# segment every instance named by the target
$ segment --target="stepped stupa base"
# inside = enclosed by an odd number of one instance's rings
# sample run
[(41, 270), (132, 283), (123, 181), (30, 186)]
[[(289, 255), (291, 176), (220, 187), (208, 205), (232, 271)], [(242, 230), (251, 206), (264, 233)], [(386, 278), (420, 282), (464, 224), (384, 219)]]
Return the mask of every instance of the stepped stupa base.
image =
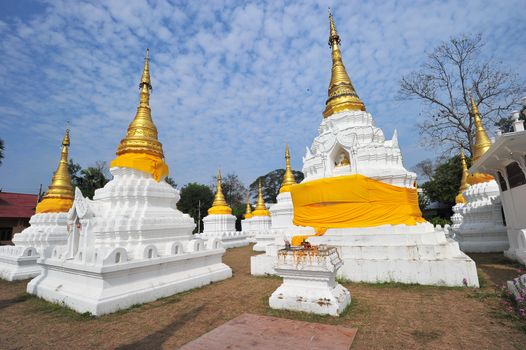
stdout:
[[(338, 276), (354, 282), (378, 283), (395, 282), (410, 284), (449, 286), (479, 286), (475, 262), (460, 250), (457, 242), (451, 239), (446, 238), (444, 231), (439, 227), (435, 229), (429, 222), (413, 226), (399, 225), (395, 226), (389, 225), (368, 228), (344, 229), (330, 229), (322, 236), (314, 236), (307, 239), (311, 244), (316, 245), (324, 244), (337, 247), (339, 253), (344, 263), (342, 267), (338, 272)], [(258, 255), (251, 258), (251, 274), (256, 275), (275, 275), (274, 266), (280, 246), (268, 246), (265, 254)]]
[[(72, 259), (66, 259), (60, 258), (60, 250), (55, 249), (52, 257), (41, 259), (39, 262), (46, 272), (31, 280), (27, 287), (28, 292), (51, 302), (64, 305), (80, 313), (88, 312), (97, 316), (114, 312), (135, 305), (151, 301), (232, 277), (232, 271), (228, 266), (222, 263), (222, 256), (225, 251), (217, 241), (209, 240), (206, 249), (199, 249), (172, 255), (115, 263), (116, 255), (120, 253), (119, 258), (125, 260), (125, 251), (121, 248), (116, 249), (108, 254), (101, 264), (87, 264), (78, 258)], [(198, 243), (195, 247), (203, 247)], [(190, 241), (188, 247), (193, 246)]]
[(227, 249), (246, 246), (249, 244), (249, 238), (245, 232), (239, 231), (234, 231), (230, 232), (214, 232), (202, 233), (198, 236), (204, 240), (215, 239), (221, 242), (223, 247)]
[(470, 253), (480, 253), (503, 252), (509, 249), (509, 240), (504, 226), (502, 230), (483, 230), (475, 232), (459, 232), (458, 229), (455, 233), (455, 240), (458, 241), (460, 248), (463, 252)]
[(21, 280), (36, 277), (41, 273), (42, 269), (37, 263), (39, 256), (35, 248), (31, 247), (4, 246), (0, 248), (0, 278), (9, 281)]

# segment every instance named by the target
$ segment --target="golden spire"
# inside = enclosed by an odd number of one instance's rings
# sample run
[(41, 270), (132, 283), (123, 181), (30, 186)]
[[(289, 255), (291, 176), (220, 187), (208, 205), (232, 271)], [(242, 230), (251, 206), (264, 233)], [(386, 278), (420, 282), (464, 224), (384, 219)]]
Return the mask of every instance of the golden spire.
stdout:
[(483, 126), (478, 108), (472, 96), (470, 94), (471, 109), (471, 113), (474, 120), (476, 130), (475, 139), (475, 144), (473, 148), (473, 155), (472, 159), (473, 163), (475, 162), (491, 147), (492, 143), (485, 130)]
[(157, 129), (153, 122), (151, 115), (151, 111), (149, 103), (150, 92), (152, 88), (149, 69), (149, 51), (147, 48), (144, 67), (139, 86), (141, 90), (140, 93), (140, 102), (134, 119), (129, 125), (126, 137), (120, 141), (116, 154), (119, 155), (130, 153), (145, 153), (159, 158), (164, 160), (164, 155), (162, 145), (158, 140), (158, 134)]
[(222, 180), (220, 170), (218, 170), (217, 181), (217, 189), (212, 206), (208, 211), (209, 214), (231, 214), (232, 210), (228, 205), (226, 201), (222, 192)]
[(296, 181), (293, 173), (291, 168), (290, 159), (290, 154), (288, 145), (287, 143), (285, 153), (286, 167), (282, 185), (279, 191), (279, 193), (286, 192), (290, 192), (290, 187), (295, 184), (296, 184)]
[(246, 208), (245, 219), (253, 218), (252, 211), (249, 199), (249, 193), (247, 193), (247, 199)]
[(258, 198), (257, 203), (255, 209), (253, 213), (252, 212), (253, 216), (270, 216), (270, 212), (267, 209), (263, 198), (262, 189), (262, 184), (260, 179), (259, 181), (258, 194)]
[(469, 186), (468, 182), (469, 174), (466, 161), (463, 150), (461, 150), (461, 154), (460, 155), (461, 159), (462, 171), (462, 176), (459, 191), (455, 199), (456, 204), (462, 203), (466, 203), (466, 199), (464, 198), (463, 193)]
[(326, 108), (322, 115), (326, 118), (336, 113), (348, 110), (358, 110), (365, 111), (365, 106), (358, 96), (346, 71), (339, 46), (341, 42), (334, 23), (332, 14), (329, 9), (330, 30), (329, 45), (332, 49), (332, 73), (328, 91), (328, 98), (326, 102)]
[(62, 142), (61, 157), (57, 168), (52, 178), (51, 183), (46, 194), (41, 202), (37, 206), (36, 213), (57, 212), (67, 212), (71, 206), (74, 196), (73, 188), (71, 182), (71, 177), (68, 168), (68, 150), (70, 143), (69, 129), (67, 129)]

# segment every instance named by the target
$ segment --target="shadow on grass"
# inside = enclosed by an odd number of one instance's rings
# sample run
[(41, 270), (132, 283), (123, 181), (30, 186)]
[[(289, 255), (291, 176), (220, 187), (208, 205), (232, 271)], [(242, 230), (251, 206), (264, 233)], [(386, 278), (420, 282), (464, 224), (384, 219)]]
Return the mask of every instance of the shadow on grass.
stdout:
[(18, 303), (23, 302), (27, 300), (31, 297), (33, 297), (29, 294), (27, 293), (23, 293), (13, 298), (5, 300), (0, 300), (0, 310), (7, 307)]
[(189, 321), (193, 319), (201, 313), (205, 306), (204, 304), (196, 307), (185, 313), (180, 315), (172, 322), (165, 327), (149, 335), (138, 341), (128, 344), (117, 347), (116, 349), (122, 350), (129, 349), (161, 349), (164, 342)]

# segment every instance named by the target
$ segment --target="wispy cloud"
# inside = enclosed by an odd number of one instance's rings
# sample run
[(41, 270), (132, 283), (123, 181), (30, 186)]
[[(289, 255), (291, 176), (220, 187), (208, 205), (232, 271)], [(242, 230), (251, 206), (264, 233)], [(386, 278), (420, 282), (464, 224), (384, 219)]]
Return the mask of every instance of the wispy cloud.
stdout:
[(482, 32), (488, 43), (485, 54), (501, 61), (505, 67), (524, 75), (526, 70), (524, 42), (526, 27), (519, 10), (523, 1), (374, 2), (348, 1), (340, 3), (290, 2), (271, 1), (262, 3), (139, 1), (78, 2), (53, 0), (28, 16), (25, 12), (0, 18), (0, 47), (3, 53), (0, 65), (0, 135), (6, 142), (6, 159), (0, 170), (0, 185), (5, 190), (34, 191), (40, 183), (47, 184), (58, 159), (59, 143), (67, 120), (71, 121), (72, 135), (71, 156), (86, 167), (98, 160), (110, 160), (134, 113), (138, 100), (138, 84), (145, 47), (151, 50), (151, 68), (154, 88), (151, 103), (153, 115), (172, 175), (180, 184), (192, 181), (207, 183), (218, 166), (225, 172), (237, 172), (247, 184), (260, 174), (282, 166), (284, 142), (290, 142), (294, 168), (300, 169), (305, 146), (310, 144), (320, 122), (330, 75), (330, 52), (326, 43), (328, 35), (327, 6), (333, 6), (337, 26), (341, 36), (344, 60), (358, 93), (388, 138), (397, 127), (406, 166), (410, 167), (424, 157), (432, 157), (432, 152), (419, 149), (415, 125), (421, 108), (416, 102), (398, 102), (395, 97), (401, 75), (417, 67), (425, 59), (425, 52), (450, 36), (463, 32)]

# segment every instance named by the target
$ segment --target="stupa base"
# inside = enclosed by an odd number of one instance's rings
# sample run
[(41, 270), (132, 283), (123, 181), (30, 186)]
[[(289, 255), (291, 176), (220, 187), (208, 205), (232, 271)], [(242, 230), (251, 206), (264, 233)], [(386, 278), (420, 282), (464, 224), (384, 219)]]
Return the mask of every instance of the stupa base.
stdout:
[(36, 277), (41, 273), (42, 269), (37, 263), (39, 257), (35, 248), (29, 247), (5, 246), (0, 247), (0, 278), (9, 281), (21, 280)]
[(455, 232), (455, 240), (458, 241), (460, 248), (463, 252), (470, 253), (480, 253), (503, 252), (509, 249), (509, 242), (506, 228), (503, 226), (501, 230), (497, 229), (493, 230), (484, 230), (484, 228), (474, 231), (462, 231), (457, 229)]
[(245, 233), (241, 231), (236, 231), (232, 232), (222, 232), (206, 233), (202, 233), (198, 236), (204, 240), (215, 239), (221, 242), (222, 246), (226, 249), (241, 247), (245, 246), (249, 244), (249, 239)]
[(152, 301), (214, 282), (226, 279), (232, 276), (232, 270), (221, 261), (225, 249), (220, 248), (149, 259), (134, 260), (106, 266), (88, 265), (74, 259), (65, 260), (50, 258), (38, 260), (43, 269), (42, 274), (30, 281), (27, 287), (28, 292), (51, 302), (62, 304), (80, 313), (88, 312), (97, 316), (114, 312), (134, 305)]
[(266, 247), (274, 243), (277, 236), (276, 234), (273, 234), (270, 232), (262, 234), (255, 235), (256, 243), (253, 247), (253, 251), (258, 251), (262, 252), (266, 251)]
[[(394, 282), (409, 284), (435, 285), (442, 286), (464, 286), (479, 287), (475, 262), (460, 250), (457, 242), (446, 238), (444, 231), (440, 228), (435, 229), (429, 222), (412, 226), (400, 225), (394, 226), (390, 225), (367, 228), (353, 229), (330, 229), (323, 235), (306, 239), (314, 245), (324, 244), (337, 247), (339, 253), (344, 263), (342, 267), (338, 272), (339, 277), (355, 282), (379, 283)], [(256, 275), (272, 275), (276, 274), (274, 267), (279, 246), (274, 249), (268, 247), (265, 254), (255, 256), (251, 258), (251, 274)]]

